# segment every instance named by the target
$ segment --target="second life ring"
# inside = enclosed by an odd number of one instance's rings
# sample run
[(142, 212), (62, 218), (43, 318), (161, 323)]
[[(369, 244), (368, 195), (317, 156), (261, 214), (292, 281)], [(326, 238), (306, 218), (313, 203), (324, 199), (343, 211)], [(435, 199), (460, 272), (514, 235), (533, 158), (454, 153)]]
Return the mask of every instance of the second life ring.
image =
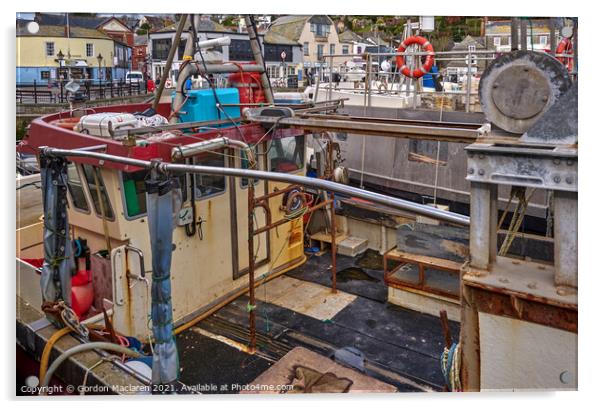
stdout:
[[(569, 38), (563, 38), (558, 45), (555, 51), (556, 54), (564, 54), (569, 55), (567, 54), (573, 55), (572, 42)], [(573, 71), (573, 57), (557, 57), (558, 61), (559, 61), (568, 69), (569, 73)]]
[(426, 38), (419, 36), (410, 36), (402, 42), (397, 51), (398, 53), (402, 53), (406, 51), (407, 47), (413, 44), (419, 44), (423, 50), (428, 53), (424, 64), (420, 67), (411, 71), (409, 67), (405, 63), (405, 59), (403, 55), (398, 55), (396, 58), (396, 63), (398, 68), (406, 77), (419, 78), (430, 71), (435, 62), (434, 55), (434, 49), (431, 43)]

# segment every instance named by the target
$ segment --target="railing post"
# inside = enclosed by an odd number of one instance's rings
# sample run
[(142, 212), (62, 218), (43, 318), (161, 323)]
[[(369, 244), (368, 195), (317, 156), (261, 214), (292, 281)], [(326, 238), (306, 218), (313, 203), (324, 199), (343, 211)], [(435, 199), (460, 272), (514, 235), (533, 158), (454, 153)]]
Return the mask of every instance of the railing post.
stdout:
[(63, 103), (64, 101), (64, 91), (63, 84), (62, 80), (59, 80), (60, 88), (60, 103)]
[(33, 87), (34, 85), (34, 102), (36, 105), (38, 101), (37, 100), (37, 82), (34, 78)]

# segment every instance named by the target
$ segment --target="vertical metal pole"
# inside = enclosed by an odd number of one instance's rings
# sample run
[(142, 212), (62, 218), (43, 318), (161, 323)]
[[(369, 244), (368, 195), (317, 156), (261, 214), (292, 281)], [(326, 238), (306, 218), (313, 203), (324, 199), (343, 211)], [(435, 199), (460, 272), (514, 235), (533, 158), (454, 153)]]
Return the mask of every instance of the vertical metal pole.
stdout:
[[(331, 253), (332, 275), (332, 294), (337, 293), (336, 281), (337, 267), (336, 252), (337, 254), (336, 231), (336, 222), (335, 201), (335, 197), (334, 192), (330, 192), (330, 197), (331, 202), (330, 209), (330, 215), (331, 223), (330, 221), (331, 239)], [(328, 144), (328, 171), (330, 180), (334, 181), (334, 165), (333, 144), (331, 140)]]
[(555, 19), (551, 17), (548, 21), (548, 25), (550, 34), (550, 54), (555, 57), (555, 51), (557, 46), (556, 37)]
[(571, 74), (576, 74), (578, 71), (578, 20), (576, 17), (573, 21), (574, 25), (573, 26), (573, 69)]
[(520, 19), (520, 40), (521, 50), (526, 52), (528, 43), (527, 39), (528, 35), (527, 34), (527, 23), (526, 19)]
[(332, 89), (333, 81), (332, 83), (333, 71), (333, 58), (334, 57), (330, 56), (329, 61), (330, 65), (329, 70), (329, 90), (328, 99), (331, 100), (332, 100)]
[[(337, 271), (337, 264), (336, 255), (337, 251), (336, 234), (336, 224), (335, 201), (335, 196), (333, 192), (330, 193), (330, 198), (332, 202), (330, 207), (331, 213), (331, 252), (332, 274), (332, 293), (337, 293), (336, 279)], [(334, 176), (332, 179), (334, 180)]]
[(467, 72), (467, 80), (466, 84), (467, 88), (466, 97), (466, 104), (465, 111), (470, 113), (471, 86), (472, 84), (472, 55), (471, 50), (469, 45), (468, 51)]
[(248, 307), (249, 313), (249, 351), (252, 355), (256, 350), (256, 332), (255, 301), (255, 286), (254, 273), (255, 269), (254, 248), (254, 216), (254, 184), (252, 179), (248, 179), (248, 251), (249, 265), (248, 269), (249, 285), (249, 303)]
[(34, 79), (33, 85), (34, 89), (34, 102), (36, 105), (38, 101), (37, 100), (37, 81)]
[(554, 253), (555, 275), (555, 284), (558, 286), (564, 286), (577, 287), (578, 267), (578, 243), (577, 192), (571, 192), (553, 191), (554, 218)]
[(489, 262), (490, 242), (490, 220), (491, 212), (489, 184), (478, 182), (472, 182), (470, 189), (470, 262), (472, 267), (485, 270), (488, 269)]
[(515, 17), (514, 16), (511, 20), (511, 51), (515, 51), (519, 49), (518, 31), (519, 19)]
[(495, 263), (497, 256), (497, 235), (498, 213), (498, 185), (490, 184), (489, 187), (490, 198), (489, 199), (490, 208), (489, 225), (489, 243), (490, 247), (489, 252), (489, 263), (491, 264)]
[(170, 72), (175, 53), (178, 48), (182, 32), (183, 32), (188, 16), (187, 14), (183, 14), (180, 19), (168, 56), (163, 74), (160, 81), (152, 108), (156, 111), (158, 107), (160, 100), (162, 94), (165, 86), (165, 84)]
[(264, 59), (263, 59), (261, 47), (255, 31), (255, 26), (252, 21), (250, 15), (245, 15), (245, 20), (249, 37), (251, 49), (252, 51), (257, 65), (264, 68), (264, 69), (261, 75), (261, 81), (265, 97), (268, 104), (272, 105), (274, 102), (272, 91), (268, 77), (265, 68)]
[(368, 53), (368, 68), (366, 78), (367, 82), (368, 96), (368, 106), (371, 107), (371, 92), (372, 72), (372, 55)]

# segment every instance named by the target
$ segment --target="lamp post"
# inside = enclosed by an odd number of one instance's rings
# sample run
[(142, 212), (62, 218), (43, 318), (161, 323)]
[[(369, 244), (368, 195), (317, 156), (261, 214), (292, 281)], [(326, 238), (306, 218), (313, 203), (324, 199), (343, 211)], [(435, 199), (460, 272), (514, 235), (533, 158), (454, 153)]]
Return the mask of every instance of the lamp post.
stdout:
[(63, 65), (64, 61), (64, 55), (60, 49), (57, 55), (57, 61), (59, 66), (58, 70), (58, 74), (59, 80), (62, 80), (61, 75), (61, 69)]
[(97, 57), (96, 57), (98, 61), (98, 75), (99, 83), (102, 79), (101, 74), (101, 65), (103, 58), (102, 54), (100, 52)]

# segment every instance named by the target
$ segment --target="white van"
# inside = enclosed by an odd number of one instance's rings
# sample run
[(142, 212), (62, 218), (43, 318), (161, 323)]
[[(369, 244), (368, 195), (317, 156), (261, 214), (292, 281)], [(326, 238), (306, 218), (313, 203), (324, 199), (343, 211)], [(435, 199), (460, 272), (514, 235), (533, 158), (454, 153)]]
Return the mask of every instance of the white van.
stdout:
[(128, 83), (130, 82), (133, 83), (143, 82), (144, 80), (143, 73), (140, 71), (128, 71), (126, 74), (125, 78), (125, 82)]

